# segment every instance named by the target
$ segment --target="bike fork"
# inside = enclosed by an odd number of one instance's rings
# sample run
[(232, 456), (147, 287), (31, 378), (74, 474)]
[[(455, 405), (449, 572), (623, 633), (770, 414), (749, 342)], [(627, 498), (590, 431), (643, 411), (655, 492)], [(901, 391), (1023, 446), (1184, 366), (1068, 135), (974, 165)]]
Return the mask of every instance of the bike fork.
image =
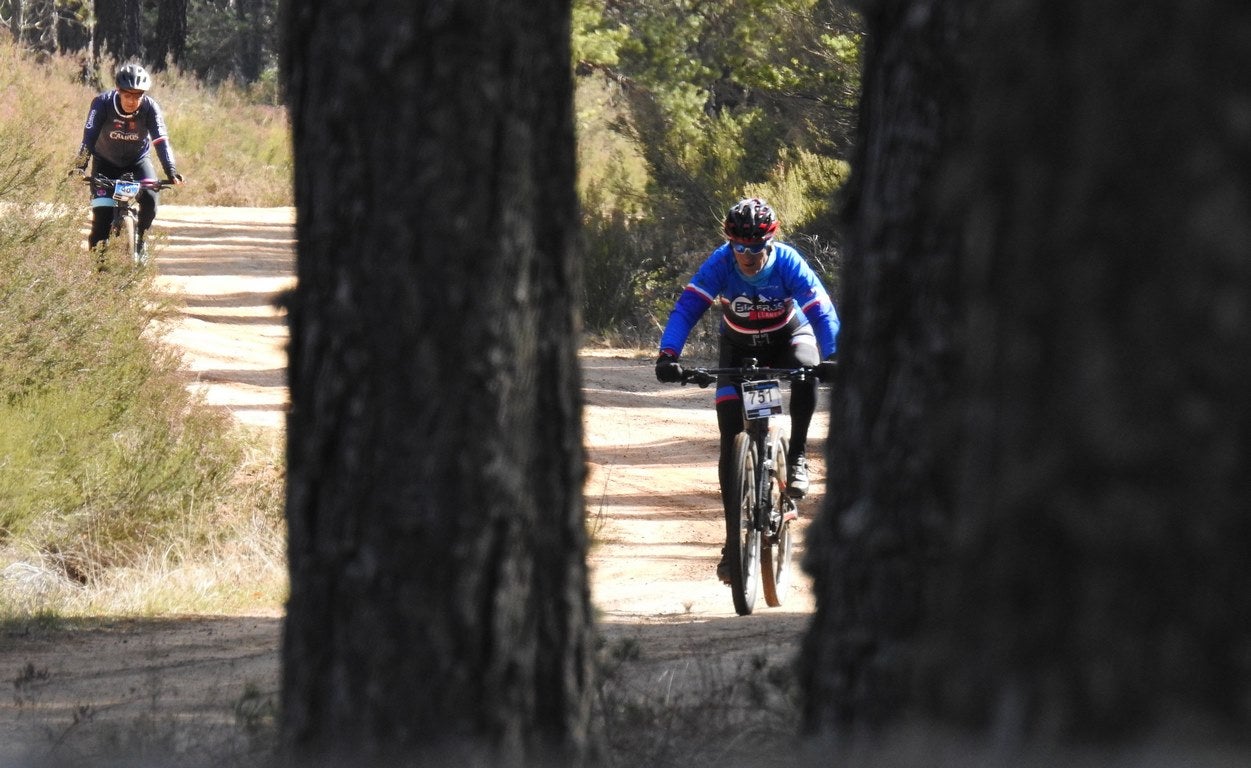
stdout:
[(757, 448), (757, 455), (761, 457), (759, 469), (751, 523), (754, 529), (767, 534), (772, 510), (770, 488), (776, 469), (773, 441), (769, 440), (767, 426), (753, 430), (753, 439)]

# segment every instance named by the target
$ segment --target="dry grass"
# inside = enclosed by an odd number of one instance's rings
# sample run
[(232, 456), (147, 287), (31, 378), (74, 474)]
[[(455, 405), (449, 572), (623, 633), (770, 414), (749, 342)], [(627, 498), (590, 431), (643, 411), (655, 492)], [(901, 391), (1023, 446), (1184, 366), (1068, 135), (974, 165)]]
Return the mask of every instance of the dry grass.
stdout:
[[(33, 61), (5, 40), (0, 41), (0, 169), (0, 312), (0, 618), (45, 615), (143, 615), (277, 609), (285, 597), (281, 445), (273, 438), (246, 433), (224, 415), (206, 408), (183, 387), (179, 355), (151, 338), (150, 327), (168, 308), (153, 287), (151, 272), (117, 268), (101, 274), (81, 244), (86, 207), (83, 190), (65, 177), (78, 145), (83, 117), (94, 90), (82, 82), (78, 63), (54, 57)], [(245, 162), (273, 165), (235, 190), (189, 185), (178, 202), (269, 205), (289, 202), (285, 142), (285, 122), (269, 107), (217, 103), (219, 96), (175, 75), (162, 79), (173, 102), (217, 114), (212, 124), (229, 133), (190, 143), (180, 166), (225, 163), (225, 154), (251, 153)]]

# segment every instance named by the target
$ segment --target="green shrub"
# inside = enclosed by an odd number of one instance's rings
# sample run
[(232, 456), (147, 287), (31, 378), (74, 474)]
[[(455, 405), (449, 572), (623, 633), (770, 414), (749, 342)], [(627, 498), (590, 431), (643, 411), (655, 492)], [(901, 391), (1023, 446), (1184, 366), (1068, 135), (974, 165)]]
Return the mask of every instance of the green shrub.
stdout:
[[(115, 574), (153, 565), (168, 569), (208, 562), (223, 572), (219, 559), (227, 550), (264, 563), (270, 578), (275, 550), (281, 550), (281, 471), (272, 471), (279, 455), (276, 445), (263, 448), (266, 471), (257, 471), (257, 446), (234, 427), (227, 415), (203, 406), (186, 388), (178, 354), (160, 342), (158, 322), (170, 309), (155, 288), (152, 272), (120, 266), (100, 272), (84, 245), (87, 211), (82, 185), (67, 178), (68, 143), (29, 141), (66, 122), (70, 86), (60, 82), (64, 67), (23, 61), (7, 44), (0, 44), (0, 83), (11, 96), (0, 109), (0, 385), (0, 571), (43, 574), (29, 583), (96, 586), (116, 583)], [(0, 592), (0, 614), (31, 614), (67, 605), (41, 586), (33, 604), (7, 584)], [(251, 590), (269, 590), (254, 568)], [(242, 488), (240, 478), (261, 481), (261, 489)], [(56, 103), (63, 104), (55, 119), (47, 111)], [(254, 536), (270, 543), (242, 540)], [(261, 599), (274, 600), (271, 589)]]

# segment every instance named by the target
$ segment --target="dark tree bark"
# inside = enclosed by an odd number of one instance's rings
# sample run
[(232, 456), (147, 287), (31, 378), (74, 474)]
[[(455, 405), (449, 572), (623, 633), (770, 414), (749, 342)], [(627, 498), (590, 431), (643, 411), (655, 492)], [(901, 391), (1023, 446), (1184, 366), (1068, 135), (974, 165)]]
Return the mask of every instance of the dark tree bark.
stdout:
[(298, 281), (291, 307), (288, 515), (291, 588), (284, 642), (282, 733), (293, 755), (358, 764), (483, 749), (491, 763), (518, 764), (547, 753), (575, 757), (588, 741), (590, 621), (582, 499), (584, 467), (575, 308), (577, 222), (568, 3), (561, 0), (460, 1), (418, 4), (388, 0), (363, 8), (352, 0), (309, 0), (284, 5), (285, 75), (292, 111), (298, 220)]
[[(845, 271), (843, 377), (832, 420), (830, 495), (812, 541), (818, 610), (804, 658), (808, 729), (847, 736), (918, 720), (1006, 746), (1091, 740), (1120, 744), (1189, 720), (1212, 727), (1207, 738), (1242, 741), (1251, 726), (1250, 584), (1251, 434), (1251, 228), (1250, 121), (1251, 52), (1240, 42), (1251, 25), (1251, 8), (1233, 0), (1173, 1), (1144, 14), (1134, 2), (913, 2), (873, 2), (867, 11), (874, 43), (866, 62), (864, 121)], [(949, 25), (963, 5), (972, 23)], [(968, 98), (944, 99), (965, 82)]]
[(238, 66), (240, 75), (244, 82), (254, 82), (259, 79), (263, 66), (263, 40), (264, 30), (262, 24), (264, 5), (262, 0), (237, 0), (235, 9), (237, 18), (243, 31), (238, 54)]
[(26, 0), (12, 0), (9, 10), (9, 28), (14, 41), (22, 44), (25, 40), (25, 13), (27, 5)]
[(103, 56), (109, 56), (120, 62), (136, 59), (142, 55), (142, 46), (140, 34), (141, 0), (95, 0), (96, 30), (93, 53), (97, 59)]
[(959, 2), (920, 1), (875, 3), (864, 13), (868, 31), (858, 145), (845, 213), (848, 236), (841, 278), (840, 380), (832, 410), (826, 508), (808, 532), (810, 545), (805, 566), (817, 579), (817, 611), (801, 661), (807, 686), (806, 722), (809, 729), (874, 727), (894, 717), (909, 700), (909, 679), (898, 661), (919, 628), (930, 567), (950, 523), (952, 491), (941, 462), (950, 457), (953, 426), (945, 415), (954, 375), (958, 226), (937, 209), (934, 180), (963, 120), (962, 64), (956, 57), (963, 36)]
[(168, 63), (178, 65), (184, 61), (187, 36), (187, 0), (159, 0), (157, 15), (157, 26), (152, 54), (152, 66), (159, 71), (165, 69)]
[(111, 51), (122, 34), (122, 23), (121, 0), (94, 0), (95, 32), (93, 39), (92, 57), (98, 62), (107, 50)]

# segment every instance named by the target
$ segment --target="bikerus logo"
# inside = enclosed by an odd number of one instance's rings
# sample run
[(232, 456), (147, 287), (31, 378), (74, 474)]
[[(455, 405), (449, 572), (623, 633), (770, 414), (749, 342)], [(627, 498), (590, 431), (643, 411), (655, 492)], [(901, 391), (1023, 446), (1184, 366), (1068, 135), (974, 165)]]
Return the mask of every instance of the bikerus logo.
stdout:
[(730, 304), (730, 309), (733, 315), (750, 320), (769, 320), (779, 318), (786, 314), (788, 307), (788, 299), (771, 299), (763, 297), (752, 298), (744, 296), (734, 297)]

